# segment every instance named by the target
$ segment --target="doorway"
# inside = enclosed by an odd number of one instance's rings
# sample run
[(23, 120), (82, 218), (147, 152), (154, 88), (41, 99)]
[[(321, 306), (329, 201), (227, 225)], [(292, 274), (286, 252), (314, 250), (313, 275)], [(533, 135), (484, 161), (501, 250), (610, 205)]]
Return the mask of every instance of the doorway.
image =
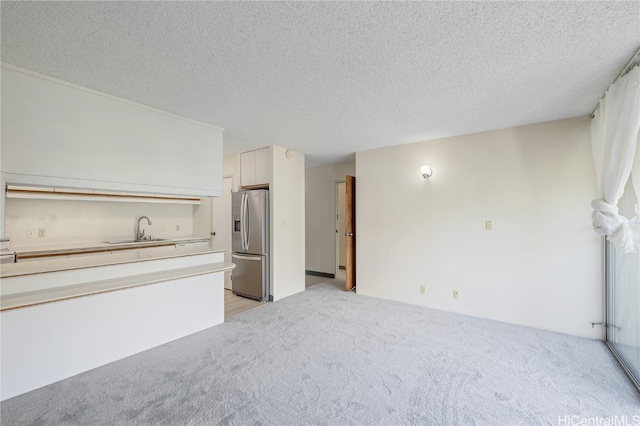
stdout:
[(346, 268), (345, 291), (355, 291), (356, 285), (356, 178), (347, 174), (345, 184), (345, 225), (346, 247)]
[(356, 221), (355, 177), (346, 174), (345, 181), (336, 183), (336, 212), (335, 216), (336, 220), (335, 226), (336, 262), (336, 277), (345, 280), (345, 290), (350, 291), (354, 290), (356, 285), (356, 242), (355, 223)]
[(335, 252), (336, 256), (335, 263), (336, 268), (335, 273), (335, 277), (339, 279), (344, 280), (346, 276), (346, 230), (345, 226), (346, 198), (346, 183), (342, 181), (336, 183), (336, 212), (335, 216), (336, 220), (335, 227), (336, 231), (335, 246), (336, 244)]

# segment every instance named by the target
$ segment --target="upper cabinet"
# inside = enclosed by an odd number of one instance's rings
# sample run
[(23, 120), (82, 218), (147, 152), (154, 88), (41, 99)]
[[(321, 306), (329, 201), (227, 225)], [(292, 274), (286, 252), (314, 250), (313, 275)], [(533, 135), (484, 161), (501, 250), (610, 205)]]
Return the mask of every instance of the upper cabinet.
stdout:
[(241, 153), (241, 186), (244, 188), (249, 188), (268, 187), (269, 183), (271, 166), (271, 162), (269, 154), (269, 148), (267, 147), (257, 150)]
[(195, 121), (13, 67), (2, 65), (2, 131), (1, 168), (8, 184), (63, 187), (188, 196), (219, 196), (222, 189), (222, 153), (223, 129)]

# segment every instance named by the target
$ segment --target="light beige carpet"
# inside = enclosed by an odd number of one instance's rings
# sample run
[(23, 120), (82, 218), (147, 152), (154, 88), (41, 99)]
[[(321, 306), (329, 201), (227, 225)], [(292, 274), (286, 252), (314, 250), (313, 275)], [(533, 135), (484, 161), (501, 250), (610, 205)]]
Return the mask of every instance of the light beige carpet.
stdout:
[(99, 425), (404, 425), (471, 425), (564, 424), (560, 420), (627, 418), (630, 422), (639, 411), (639, 395), (602, 342), (464, 316), (343, 292), (340, 283), (329, 282), (312, 286), (304, 292), (233, 317), (229, 322), (1, 403), (2, 426), (36, 424)]

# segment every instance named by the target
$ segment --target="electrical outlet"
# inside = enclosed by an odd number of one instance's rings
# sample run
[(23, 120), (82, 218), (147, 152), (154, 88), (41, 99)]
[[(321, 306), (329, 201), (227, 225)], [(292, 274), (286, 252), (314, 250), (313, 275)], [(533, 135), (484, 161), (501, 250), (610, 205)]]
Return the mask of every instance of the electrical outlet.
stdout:
[(459, 299), (459, 292), (458, 290), (454, 290), (453, 293), (453, 298), (457, 300)]
[(28, 230), (27, 228), (27, 238), (35, 238), (37, 234), (37, 229), (33, 228), (29, 228)]
[(176, 231), (180, 231), (180, 225), (178, 224), (176, 224)]
[(39, 228), (38, 231), (38, 236), (39, 238), (43, 238), (47, 236), (47, 233), (46, 228)]
[(490, 220), (486, 220), (485, 223), (485, 229), (489, 231), (493, 230), (492, 229), (492, 221)]
[(420, 285), (420, 293), (423, 294), (425, 293), (425, 287), (424, 285)]

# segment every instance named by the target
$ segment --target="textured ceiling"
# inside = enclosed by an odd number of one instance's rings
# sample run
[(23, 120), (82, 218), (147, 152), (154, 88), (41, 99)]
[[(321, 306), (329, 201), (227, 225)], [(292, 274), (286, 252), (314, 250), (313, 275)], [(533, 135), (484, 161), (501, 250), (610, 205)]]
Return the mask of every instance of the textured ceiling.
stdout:
[(84, 86), (225, 128), (225, 154), (276, 144), (307, 153), (307, 166), (345, 161), (361, 150), (590, 114), (602, 94), (640, 45), (640, 2), (179, 2), (1, 2), (2, 61)]

